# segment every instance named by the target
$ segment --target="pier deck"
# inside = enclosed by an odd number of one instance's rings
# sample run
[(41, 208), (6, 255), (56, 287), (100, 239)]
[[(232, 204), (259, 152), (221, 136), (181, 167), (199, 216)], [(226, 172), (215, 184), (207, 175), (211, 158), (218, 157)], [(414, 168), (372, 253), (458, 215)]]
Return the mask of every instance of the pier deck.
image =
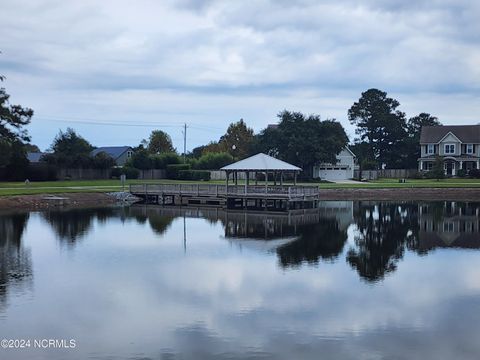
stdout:
[(294, 208), (298, 208), (309, 207), (317, 202), (319, 198), (319, 189), (317, 186), (255, 185), (223, 185), (201, 184), (144, 184), (140, 185), (130, 185), (130, 192), (134, 195), (143, 199), (148, 203), (154, 203), (166, 205), (199, 205), (226, 206), (227, 208), (264, 209), (269, 209), (286, 210)]

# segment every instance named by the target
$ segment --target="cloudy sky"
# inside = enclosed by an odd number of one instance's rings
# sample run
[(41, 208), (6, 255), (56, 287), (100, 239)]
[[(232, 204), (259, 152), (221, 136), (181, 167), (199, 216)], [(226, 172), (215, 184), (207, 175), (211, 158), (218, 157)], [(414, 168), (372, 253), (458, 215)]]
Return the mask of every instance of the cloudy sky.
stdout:
[(255, 1), (177, 0), (150, 1), (88, 0), (83, 1), (49, 0), (44, 1), (2, 0), (0, 16), (0, 73), (8, 78), (3, 84), (12, 96), (11, 101), (34, 109), (35, 115), (29, 128), (33, 142), (46, 149), (59, 129), (73, 127), (95, 145), (136, 145), (156, 127), (169, 132), (177, 149), (182, 149), (182, 124), (188, 123), (188, 149), (219, 138), (230, 122), (243, 118), (256, 132), (275, 121), (277, 113), (284, 109), (320, 114), (324, 118), (335, 118), (343, 124), (352, 141), (355, 133), (347, 118), (347, 110), (366, 88), (377, 87), (400, 101), (402, 110), (410, 117), (422, 111), (434, 114), (445, 124), (474, 124), (480, 121), (480, 2), (465, 0), (369, 1), (259, 0)]

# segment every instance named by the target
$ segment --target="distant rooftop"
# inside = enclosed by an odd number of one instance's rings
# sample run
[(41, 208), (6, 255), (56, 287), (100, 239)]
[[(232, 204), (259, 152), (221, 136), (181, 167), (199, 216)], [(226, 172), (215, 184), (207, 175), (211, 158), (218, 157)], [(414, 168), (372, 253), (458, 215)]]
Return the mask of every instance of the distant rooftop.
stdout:
[(263, 153), (260, 153), (255, 155), (224, 167), (220, 170), (229, 171), (271, 171), (301, 171), (302, 169), (298, 167)]
[(36, 163), (40, 162), (41, 157), (44, 155), (45, 155), (45, 153), (39, 152), (27, 152), (27, 157), (28, 161), (32, 163)]
[(131, 148), (130, 146), (110, 146), (108, 147), (100, 147), (95, 149), (91, 152), (91, 156), (95, 156), (100, 153), (103, 152), (105, 153), (114, 159), (116, 159), (120, 157), (120, 156)]
[(480, 125), (443, 125), (441, 126), (423, 126), (421, 132), (420, 143), (437, 143), (450, 132), (454, 134), (458, 139), (464, 143), (480, 143)]

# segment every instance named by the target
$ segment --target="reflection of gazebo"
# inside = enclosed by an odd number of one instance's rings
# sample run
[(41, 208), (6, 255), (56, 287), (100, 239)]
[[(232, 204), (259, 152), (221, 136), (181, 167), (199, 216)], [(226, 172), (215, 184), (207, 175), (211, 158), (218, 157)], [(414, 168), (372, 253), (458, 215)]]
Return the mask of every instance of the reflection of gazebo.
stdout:
[(279, 183), (283, 186), (284, 176), (286, 174), (293, 174), (294, 181), (294, 185), (296, 185), (297, 174), (303, 169), (296, 166), (262, 153), (260, 153), (224, 167), (220, 169), (226, 172), (226, 182), (228, 187), (230, 174), (233, 174), (233, 179), (236, 186), (238, 183), (238, 173), (245, 173), (245, 185), (248, 186), (250, 179), (250, 174), (254, 173), (255, 184), (257, 184), (257, 173), (263, 173), (265, 177), (265, 185), (267, 185), (269, 174), (273, 175), (274, 186), (276, 185), (278, 176), (280, 176)]

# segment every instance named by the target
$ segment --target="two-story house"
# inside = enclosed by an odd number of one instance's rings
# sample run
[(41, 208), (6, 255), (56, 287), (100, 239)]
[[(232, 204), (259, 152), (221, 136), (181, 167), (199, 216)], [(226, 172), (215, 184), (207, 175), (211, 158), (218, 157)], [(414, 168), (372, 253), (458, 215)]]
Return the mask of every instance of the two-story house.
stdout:
[(419, 166), (419, 171), (428, 171), (432, 169), (435, 160), (437, 156), (443, 157), (445, 174), (453, 176), (457, 174), (458, 170), (463, 169), (467, 171), (480, 168), (480, 125), (460, 125), (458, 126), (430, 126), (422, 127), (420, 139), (421, 156), (418, 160)]

